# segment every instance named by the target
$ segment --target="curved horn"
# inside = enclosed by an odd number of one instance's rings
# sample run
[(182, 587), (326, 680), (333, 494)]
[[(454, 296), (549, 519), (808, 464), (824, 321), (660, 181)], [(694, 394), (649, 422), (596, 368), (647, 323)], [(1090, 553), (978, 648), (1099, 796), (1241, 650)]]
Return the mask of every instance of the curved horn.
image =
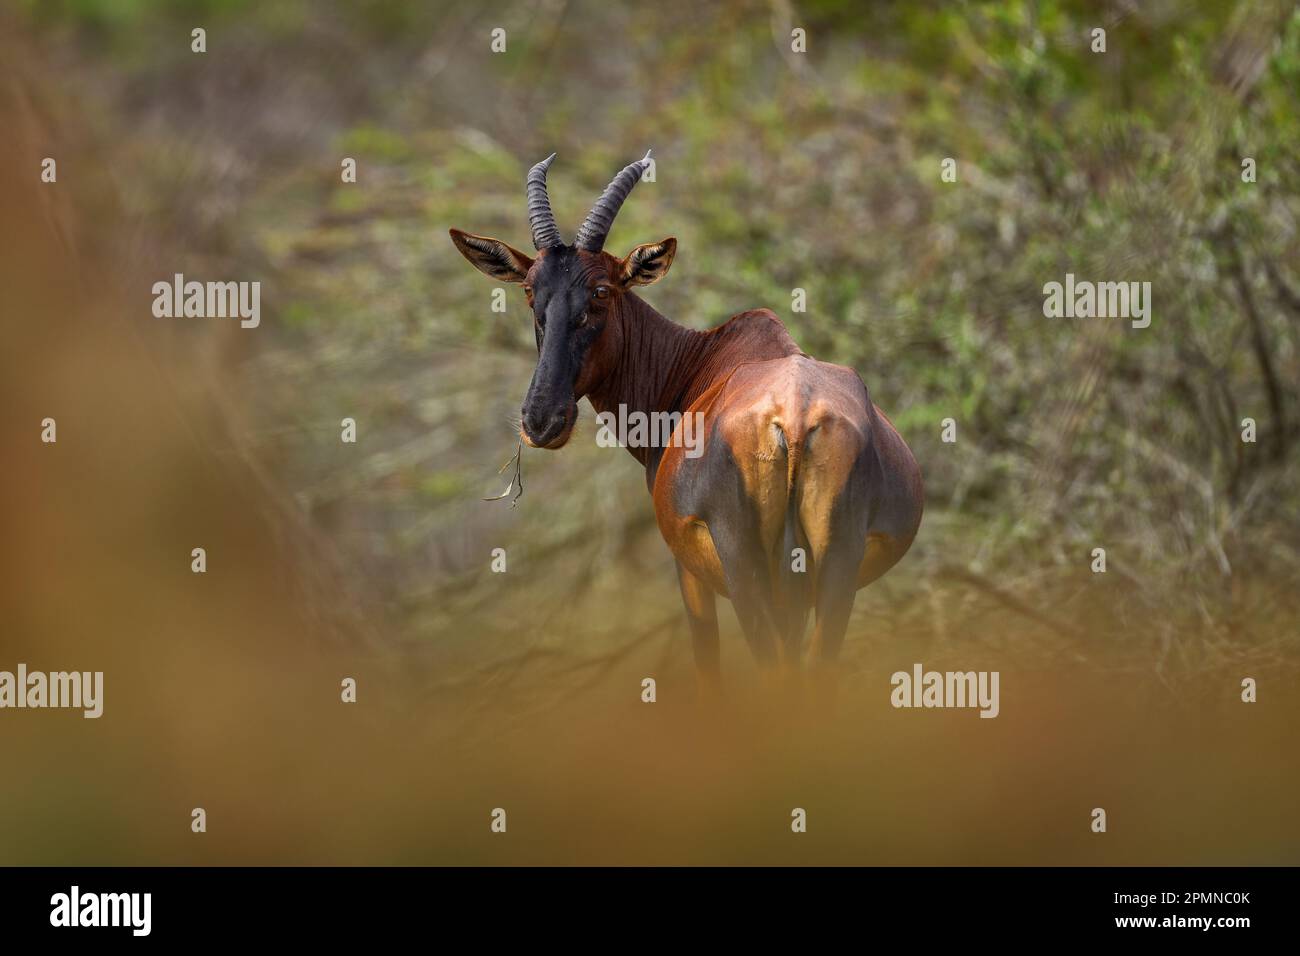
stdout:
[(548, 158), (536, 164), (531, 168), (527, 177), (526, 188), (528, 212), (535, 248), (539, 251), (563, 244), (551, 210), (547, 191), (546, 176), (548, 167), (557, 155), (553, 152)]
[(593, 252), (601, 251), (607, 235), (621, 206), (650, 163), (650, 149), (645, 157), (625, 167), (610, 183), (595, 204), (578, 231), (574, 244), (579, 248)]

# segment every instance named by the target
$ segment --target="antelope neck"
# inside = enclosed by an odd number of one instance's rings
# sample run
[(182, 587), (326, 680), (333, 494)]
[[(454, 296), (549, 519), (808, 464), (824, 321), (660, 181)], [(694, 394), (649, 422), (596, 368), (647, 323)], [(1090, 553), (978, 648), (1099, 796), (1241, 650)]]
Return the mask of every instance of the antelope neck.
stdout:
[[(613, 369), (587, 397), (597, 412), (618, 412), (621, 405), (630, 413), (684, 413), (705, 391), (742, 364), (800, 352), (782, 327), (777, 335), (752, 334), (760, 330), (738, 321), (749, 314), (735, 317), (715, 329), (700, 331), (686, 328), (665, 317), (635, 295), (628, 292), (614, 320), (621, 323), (622, 350)], [(629, 447), (630, 453), (645, 466), (656, 462), (663, 449)], [(760, 323), (766, 333), (767, 320)]]
[[(711, 349), (708, 333), (688, 329), (669, 320), (633, 294), (627, 294), (617, 319), (622, 325), (622, 350), (614, 367), (601, 385), (588, 397), (597, 412), (616, 411), (623, 405), (629, 413), (683, 412), (710, 383), (700, 381), (700, 372)], [(635, 457), (645, 463), (645, 449), (629, 448)]]

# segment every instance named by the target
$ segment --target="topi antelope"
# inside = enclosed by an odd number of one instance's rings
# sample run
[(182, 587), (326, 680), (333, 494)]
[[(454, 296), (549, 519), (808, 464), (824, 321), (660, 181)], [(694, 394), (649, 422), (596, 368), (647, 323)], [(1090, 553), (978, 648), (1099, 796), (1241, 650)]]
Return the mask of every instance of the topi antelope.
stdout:
[(920, 469), (909, 449), (852, 369), (815, 360), (801, 351), (776, 315), (767, 309), (745, 311), (708, 332), (684, 328), (662, 316), (632, 291), (666, 275), (676, 252), (675, 238), (636, 246), (621, 260), (602, 250), (615, 216), (650, 162), (648, 155), (618, 172), (583, 222), (572, 245), (564, 244), (550, 208), (545, 177), (555, 154), (531, 168), (525, 185), (535, 258), (498, 240), (451, 229), (452, 242), (470, 263), (493, 279), (521, 284), (533, 316), (539, 359), (522, 406), (521, 439), (534, 448), (558, 449), (566, 443), (577, 419), (577, 402), (585, 396), (597, 412), (674, 413), (679, 431), (690, 416), (702, 423), (702, 452), (688, 456), (683, 441), (628, 449), (644, 465), (660, 531), (676, 560), (698, 673), (706, 688), (719, 685), (720, 665), (715, 594), (730, 598), (755, 660), (764, 672), (799, 662), (809, 609), (816, 610), (810, 651), (817, 664), (832, 665), (838, 655), (857, 591), (882, 575), (907, 552), (921, 522), (923, 491)]

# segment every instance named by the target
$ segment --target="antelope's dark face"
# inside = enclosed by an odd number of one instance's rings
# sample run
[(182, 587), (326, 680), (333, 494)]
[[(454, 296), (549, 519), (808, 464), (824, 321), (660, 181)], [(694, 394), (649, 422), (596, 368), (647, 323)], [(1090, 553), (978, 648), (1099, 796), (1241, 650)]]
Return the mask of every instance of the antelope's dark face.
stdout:
[(621, 354), (623, 297), (634, 286), (650, 284), (665, 275), (676, 251), (675, 238), (638, 246), (621, 260), (602, 251), (605, 237), (619, 207), (649, 163), (648, 157), (625, 168), (611, 183), (579, 231), (573, 246), (562, 244), (546, 197), (545, 172), (554, 156), (533, 167), (528, 178), (529, 209), (537, 255), (534, 259), (500, 241), (451, 229), (451, 237), (457, 248), (475, 267), (494, 279), (521, 284), (533, 314), (539, 360), (521, 408), (521, 435), (533, 447), (556, 449), (567, 443), (577, 419), (577, 402), (608, 376)]

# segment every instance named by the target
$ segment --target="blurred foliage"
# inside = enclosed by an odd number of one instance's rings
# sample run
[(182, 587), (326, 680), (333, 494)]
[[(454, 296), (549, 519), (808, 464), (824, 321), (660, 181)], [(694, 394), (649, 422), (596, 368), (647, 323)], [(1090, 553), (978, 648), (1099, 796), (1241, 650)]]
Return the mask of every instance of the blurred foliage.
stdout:
[[(681, 241), (673, 272), (645, 298), (677, 322), (707, 328), (748, 307), (774, 308), (809, 354), (855, 367), (915, 451), (927, 478), (927, 517), (912, 555), (859, 600), (854, 635), (908, 627), (960, 641), (979, 637), (982, 609), (1010, 595), (1066, 623), (1086, 604), (1105, 616), (1098, 639), (1125, 639), (1145, 662), (1194, 664), (1201, 654), (1283, 640), (1273, 621), (1295, 621), (1300, 568), (1300, 401), (1300, 115), (1300, 14), (1287, 4), (1028, 2), (870, 5), (840, 0), (621, 5), (560, 0), (463, 5), (393, 2), (28, 0), (19, 9), (73, 73), (70, 81), (93, 110), (126, 207), (161, 269), (264, 280), (264, 328), (221, 346), (220, 382), (241, 409), (243, 452), (264, 463), (386, 606), (394, 640), (448, 649), (473, 628), (472, 661), (518, 646), (521, 626), (533, 641), (624, 634), (630, 619), (656, 628), (678, 611), (669, 555), (659, 542), (639, 469), (627, 456), (594, 448), (590, 419), (562, 454), (526, 453), (520, 507), (478, 500), (501, 489), (494, 471), (515, 449), (511, 423), (531, 373), (532, 338), (523, 297), (511, 288), (507, 313), (491, 312), (492, 285), (457, 256), (445, 234), (452, 225), (528, 248), (522, 182), (527, 166), (556, 149), (550, 195), (562, 226), (572, 231), (614, 170), (653, 146), (659, 171), (625, 206), (610, 240), (616, 251), (672, 234)], [(1043, 285), (1069, 272), (1082, 279), (1151, 281), (1153, 324), (1043, 318)], [(509, 587), (486, 579), (491, 548), (510, 551)], [(1102, 579), (1086, 573), (1091, 548), (1107, 547), (1111, 571)], [(355, 416), (362, 441), (340, 447), (337, 422)], [(208, 55), (189, 54), (189, 29), (208, 29)], [(340, 157), (357, 158), (359, 182), (340, 183)], [(790, 53), (789, 30), (807, 29), (808, 54)], [(1259, 422), (1258, 445), (1239, 441), (1244, 416)], [(939, 442), (943, 418), (958, 420), (958, 444)], [(489, 53), (490, 30), (507, 29), (507, 52)], [(958, 160), (958, 183), (939, 180), (944, 157)], [(808, 290), (808, 312), (790, 313), (794, 287)], [(1258, 161), (1258, 182), (1241, 182), (1243, 156)], [(1090, 51), (1092, 27), (1107, 29), (1107, 52)], [(600, 622), (613, 601), (623, 619)]]

